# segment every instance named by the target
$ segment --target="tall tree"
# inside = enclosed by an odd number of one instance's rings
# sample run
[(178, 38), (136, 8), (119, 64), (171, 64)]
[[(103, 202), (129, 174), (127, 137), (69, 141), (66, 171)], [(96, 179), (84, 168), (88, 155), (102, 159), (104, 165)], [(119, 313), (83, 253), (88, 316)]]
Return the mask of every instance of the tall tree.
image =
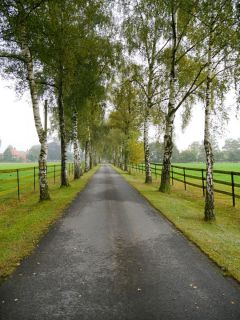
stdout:
[(123, 24), (125, 36), (127, 40), (127, 46), (128, 50), (131, 55), (135, 54), (135, 60), (141, 65), (137, 68), (135, 68), (135, 74), (133, 75), (133, 79), (138, 84), (140, 89), (142, 92), (144, 111), (144, 136), (145, 172), (145, 183), (152, 183), (152, 177), (150, 161), (149, 140), (149, 132), (151, 109), (158, 104), (161, 96), (160, 94), (161, 74), (161, 65), (159, 62), (163, 50), (167, 42), (163, 43), (163, 39), (162, 35), (164, 23), (163, 20), (163, 6), (159, 5), (159, 1), (139, 0), (134, 0), (125, 8), (126, 14), (125, 22)]
[(194, 91), (195, 92), (202, 82), (200, 78), (202, 72), (206, 66), (201, 64), (201, 60), (197, 62), (196, 61), (199, 57), (191, 56), (191, 52), (199, 42), (201, 42), (203, 36), (198, 34), (196, 35), (191, 32), (196, 27), (193, 13), (195, 10), (196, 1), (186, 1), (170, 0), (165, 7), (166, 17), (166, 28), (164, 36), (169, 40), (169, 45), (164, 53), (166, 58), (165, 62), (168, 85), (167, 89), (168, 97), (165, 120), (164, 149), (163, 164), (161, 178), (160, 191), (165, 192), (169, 192), (170, 188), (170, 170), (173, 146), (173, 136), (174, 122), (176, 113), (191, 95)]
[[(53, 1), (49, 1), (43, 13), (42, 34), (44, 35), (41, 43), (44, 47), (45, 51), (41, 51), (42, 55), (41, 60), (44, 66), (45, 74), (48, 74), (47, 84), (51, 83), (54, 87), (58, 109), (59, 126), (61, 146), (62, 160), (61, 185), (68, 186), (67, 170), (66, 161), (67, 161), (66, 152), (67, 143), (66, 132), (66, 98), (71, 90), (73, 82), (77, 81), (81, 82), (81, 79), (76, 80), (76, 76), (74, 76), (75, 70), (79, 70), (79, 62), (81, 65), (81, 58), (86, 56), (86, 50), (94, 50), (94, 45), (90, 46), (89, 44), (96, 44), (96, 35), (106, 34), (104, 28), (109, 21), (107, 5), (106, 1), (94, 0), (90, 2), (85, 0), (66, 1), (68, 0)], [(78, 104), (73, 106), (69, 104), (70, 107), (77, 110)], [(89, 54), (88, 59), (92, 60)], [(74, 117), (75, 121), (78, 118)]]
[(30, 92), (35, 125), (41, 147), (39, 157), (39, 174), (40, 200), (46, 200), (50, 198), (48, 187), (46, 166), (47, 156), (47, 133), (41, 122), (39, 106), (39, 92), (43, 92), (36, 81), (36, 75), (38, 72), (39, 64), (34, 45), (34, 40), (38, 39), (38, 34), (35, 33), (35, 23), (38, 12), (44, 4), (44, 1), (37, 0), (21, 2), (22, 1), (12, 1), (2, 0), (0, 6), (0, 24), (1, 44), (0, 57), (4, 59), (3, 68), (3, 72), (16, 76), (23, 85), (27, 82)]
[(119, 81), (113, 91), (113, 102), (115, 109), (111, 112), (110, 117), (110, 123), (109, 125), (113, 128), (119, 129), (123, 134), (122, 149), (123, 167), (126, 172), (128, 170), (129, 156), (129, 142), (134, 132), (138, 131), (141, 123), (142, 119), (140, 111), (141, 109), (139, 100), (138, 89), (134, 84), (134, 83), (127, 78), (128, 72), (128, 68), (123, 70), (123, 73)]
[(234, 39), (235, 25), (234, 11), (233, 2), (230, 0), (218, 0), (213, 2), (209, 0), (207, 0), (200, 3), (197, 18), (200, 23), (199, 27), (206, 37), (202, 44), (202, 49), (205, 54), (205, 60), (207, 65), (206, 76), (204, 83), (204, 91), (203, 98), (205, 106), (205, 118), (204, 139), (204, 143), (206, 158), (206, 190), (204, 215), (206, 222), (215, 219), (214, 206), (213, 166), (214, 158), (212, 147), (212, 140), (214, 140), (211, 134), (212, 130), (213, 112), (217, 112), (220, 113), (224, 106), (224, 93), (229, 90), (229, 85), (232, 81), (233, 77), (231, 75), (235, 67), (234, 58), (234, 51), (230, 39)]

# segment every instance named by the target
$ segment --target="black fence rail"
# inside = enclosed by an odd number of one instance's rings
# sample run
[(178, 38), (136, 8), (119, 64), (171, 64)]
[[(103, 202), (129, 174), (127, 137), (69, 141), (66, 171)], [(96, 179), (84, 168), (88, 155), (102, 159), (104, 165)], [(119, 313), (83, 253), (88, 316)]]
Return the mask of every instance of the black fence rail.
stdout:
[[(18, 200), (27, 193), (32, 192), (39, 190), (39, 169), (37, 165), (35, 166), (27, 167), (10, 169), (6, 169), (0, 170), (0, 201), (17, 198)], [(48, 164), (47, 167), (47, 175), (48, 181), (50, 186), (60, 182), (61, 172), (61, 164)], [(67, 164), (69, 178), (73, 177), (74, 173), (74, 166), (72, 162)]]
[[(213, 170), (214, 192), (217, 193), (232, 197), (232, 203), (234, 207), (236, 204), (236, 199), (240, 199), (240, 172), (233, 171), (219, 170)], [(171, 182), (173, 186), (175, 181), (182, 182), (186, 191), (188, 185), (201, 189), (203, 196), (205, 195), (206, 185), (206, 169), (186, 167), (174, 165), (171, 166)], [(161, 176), (162, 168), (162, 164), (158, 163), (151, 163), (151, 168), (153, 176), (157, 178)], [(129, 164), (129, 169), (135, 170), (140, 173), (145, 173), (145, 164)]]

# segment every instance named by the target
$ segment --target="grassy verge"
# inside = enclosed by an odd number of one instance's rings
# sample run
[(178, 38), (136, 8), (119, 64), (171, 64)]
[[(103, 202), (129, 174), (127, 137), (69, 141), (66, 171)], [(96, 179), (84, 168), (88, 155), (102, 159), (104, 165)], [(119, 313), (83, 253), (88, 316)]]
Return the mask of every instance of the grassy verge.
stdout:
[(85, 186), (95, 172), (97, 171), (98, 167), (95, 167), (78, 180), (71, 182), (71, 186), (68, 188), (59, 188), (59, 186), (55, 186), (51, 191), (51, 200), (44, 202), (38, 202), (39, 195), (36, 193), (20, 201), (22, 202), (13, 201), (10, 206), (2, 207), (0, 215), (0, 278), (2, 279), (12, 273), (19, 264), (22, 259), (29, 254), (36, 246), (40, 239), (47, 231), (50, 225), (54, 223), (63, 213), (65, 208), (69, 205), (76, 196)]
[(221, 267), (225, 275), (231, 275), (240, 282), (240, 208), (234, 208), (223, 198), (218, 199), (216, 206), (216, 221), (212, 223), (208, 223), (203, 220), (204, 200), (202, 196), (192, 188), (187, 191), (184, 191), (181, 183), (176, 183), (172, 189), (171, 194), (163, 194), (158, 191), (159, 181), (155, 181), (152, 185), (145, 185), (143, 175), (132, 173), (131, 175), (115, 168), (132, 186), (136, 189), (157, 209), (192, 241), (215, 262)]

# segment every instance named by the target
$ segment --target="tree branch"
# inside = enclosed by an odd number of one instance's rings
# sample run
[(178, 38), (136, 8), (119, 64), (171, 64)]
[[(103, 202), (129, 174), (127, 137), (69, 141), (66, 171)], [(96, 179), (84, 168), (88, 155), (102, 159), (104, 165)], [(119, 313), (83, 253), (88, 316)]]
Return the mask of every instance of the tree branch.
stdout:
[(0, 58), (6, 58), (20, 61), (25, 63), (27, 62), (25, 57), (23, 55), (15, 53), (11, 53), (3, 51), (0, 51)]

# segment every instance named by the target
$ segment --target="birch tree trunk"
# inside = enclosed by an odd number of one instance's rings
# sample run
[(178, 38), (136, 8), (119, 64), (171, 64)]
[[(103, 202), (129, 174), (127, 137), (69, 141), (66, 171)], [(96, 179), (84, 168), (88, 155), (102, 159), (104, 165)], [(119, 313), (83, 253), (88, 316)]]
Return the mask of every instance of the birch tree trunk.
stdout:
[(176, 61), (177, 39), (177, 28), (176, 24), (177, 16), (177, 12), (172, 11), (172, 46), (171, 69), (170, 73), (169, 92), (169, 98), (168, 109), (166, 117), (166, 122), (164, 140), (164, 151), (162, 167), (161, 180), (160, 186), (159, 190), (164, 193), (170, 191), (170, 175), (173, 144), (172, 138), (173, 134), (173, 127), (175, 115), (175, 110), (176, 96), (175, 98), (176, 90)]
[(89, 144), (89, 168), (92, 169), (93, 167), (93, 155), (91, 141)]
[(87, 172), (89, 171), (89, 140), (87, 140), (85, 144), (85, 167), (84, 171)]
[(152, 177), (150, 159), (149, 140), (149, 134), (150, 116), (150, 112), (148, 106), (145, 112), (144, 127), (144, 146), (145, 164), (145, 183), (152, 183)]
[(162, 167), (160, 190), (160, 191), (165, 193), (170, 191), (170, 179), (171, 161), (172, 157), (173, 143), (172, 138), (173, 132), (174, 114), (169, 113), (166, 119), (166, 123), (164, 139), (164, 151)]
[(76, 108), (74, 108), (73, 113), (72, 119), (73, 133), (73, 140), (74, 158), (74, 179), (78, 179), (81, 177), (82, 173), (81, 162), (80, 155), (80, 151), (78, 137), (78, 120)]
[(214, 205), (214, 197), (213, 174), (213, 166), (214, 160), (211, 143), (210, 134), (210, 124), (211, 118), (210, 120), (211, 112), (211, 96), (212, 74), (212, 51), (211, 30), (210, 32), (209, 42), (208, 55), (208, 71), (206, 85), (206, 94), (205, 117), (204, 140), (204, 145), (206, 156), (206, 183), (205, 204), (205, 208), (204, 215), (206, 221), (215, 220)]
[(38, 99), (37, 94), (37, 90), (34, 73), (31, 53), (28, 46), (24, 40), (22, 43), (22, 48), (25, 55), (26, 63), (25, 61), (28, 76), (28, 80), (30, 91), (32, 103), (33, 112), (35, 125), (41, 147), (39, 157), (39, 183), (40, 197), (40, 201), (50, 199), (47, 176), (47, 132), (43, 129), (40, 116)]
[(123, 165), (123, 169), (124, 171), (128, 171), (128, 167), (129, 157), (128, 142), (129, 140), (128, 135), (125, 139), (124, 144), (123, 159), (124, 157), (123, 162), (124, 162)]
[(61, 152), (61, 186), (69, 186), (69, 184), (67, 172), (67, 147), (66, 138), (65, 121), (64, 114), (63, 95), (62, 80), (60, 80), (58, 86), (58, 110), (59, 120), (60, 132)]

